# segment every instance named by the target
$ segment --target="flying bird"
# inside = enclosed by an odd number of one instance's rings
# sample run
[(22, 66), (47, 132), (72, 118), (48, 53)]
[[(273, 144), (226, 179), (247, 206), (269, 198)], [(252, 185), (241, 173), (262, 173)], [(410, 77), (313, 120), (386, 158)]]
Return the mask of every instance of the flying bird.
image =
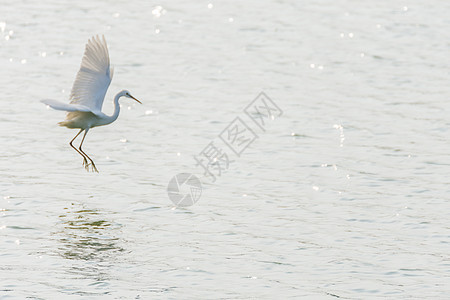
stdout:
[[(110, 117), (101, 111), (105, 95), (113, 77), (113, 69), (110, 65), (109, 53), (106, 42), (105, 37), (95, 36), (88, 40), (82, 60), (80, 69), (78, 72), (70, 94), (70, 103), (66, 103), (55, 100), (47, 99), (40, 101), (52, 108), (58, 110), (67, 111), (66, 119), (58, 124), (72, 129), (80, 129), (74, 138), (68, 144), (79, 153), (83, 158), (83, 165), (88, 172), (90, 165), (92, 171), (98, 172), (94, 162), (82, 149), (83, 142), (90, 129), (99, 126), (107, 125), (115, 121), (118, 117), (120, 111), (119, 98), (126, 97), (133, 99), (139, 103), (143, 104), (131, 95), (129, 91), (123, 90), (116, 95), (113, 101), (114, 105), (114, 112)], [(78, 149), (73, 146), (73, 142), (84, 130), (84, 134), (82, 140)]]

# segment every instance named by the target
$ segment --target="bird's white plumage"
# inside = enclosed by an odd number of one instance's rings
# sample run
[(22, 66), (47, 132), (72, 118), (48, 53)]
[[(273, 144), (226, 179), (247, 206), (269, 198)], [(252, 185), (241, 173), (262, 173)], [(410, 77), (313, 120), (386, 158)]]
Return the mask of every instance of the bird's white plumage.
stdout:
[[(98, 172), (94, 162), (81, 148), (84, 140), (88, 131), (92, 128), (109, 124), (116, 120), (120, 111), (119, 99), (122, 97), (132, 98), (139, 103), (142, 103), (132, 96), (127, 90), (123, 90), (116, 95), (114, 99), (114, 113), (110, 116), (103, 114), (101, 110), (106, 93), (112, 79), (113, 71), (110, 65), (109, 55), (105, 38), (103, 37), (95, 36), (88, 41), (82, 61), (80, 69), (77, 75), (70, 94), (70, 103), (65, 103), (55, 100), (46, 99), (40, 101), (54, 109), (59, 110), (67, 111), (66, 120), (57, 124), (70, 128), (79, 128), (80, 130), (77, 135), (73, 138), (69, 144), (74, 149), (83, 157), (83, 164), (87, 171), (90, 165), (92, 170)], [(82, 140), (78, 149), (74, 147), (72, 143), (84, 130), (84, 135)]]
[(102, 107), (105, 95), (113, 77), (113, 71), (110, 66), (109, 54), (105, 38), (104, 37), (94, 36), (87, 43), (81, 65), (72, 88), (70, 96), (70, 104), (81, 105), (88, 108), (95, 114), (100, 114)]
[(63, 102), (51, 99), (45, 99), (40, 101), (54, 109), (59, 110), (61, 110), (71, 112), (79, 111), (82, 112), (91, 112), (90, 108), (80, 104), (73, 104), (63, 103)]

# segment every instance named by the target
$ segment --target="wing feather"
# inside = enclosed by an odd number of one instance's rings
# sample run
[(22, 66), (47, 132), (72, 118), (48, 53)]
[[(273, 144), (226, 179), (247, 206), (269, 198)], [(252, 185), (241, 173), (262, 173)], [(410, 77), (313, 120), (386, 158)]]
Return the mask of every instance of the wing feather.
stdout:
[(61, 102), (56, 100), (49, 99), (45, 99), (40, 101), (54, 109), (59, 110), (71, 112), (79, 111), (84, 112), (91, 112), (91, 109), (83, 105), (79, 104), (70, 104)]
[(113, 74), (110, 64), (109, 54), (106, 42), (105, 37), (93, 36), (87, 43), (82, 61), (70, 94), (70, 103), (84, 106), (89, 108), (92, 112), (96, 114), (100, 113), (107, 90), (112, 80)]

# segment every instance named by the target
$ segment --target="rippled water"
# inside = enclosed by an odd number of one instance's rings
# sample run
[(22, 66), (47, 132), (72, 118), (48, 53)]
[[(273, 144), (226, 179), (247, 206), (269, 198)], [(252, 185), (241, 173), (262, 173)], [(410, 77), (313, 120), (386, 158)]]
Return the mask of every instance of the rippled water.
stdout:
[[(449, 232), (449, 96), (450, 4), (444, 1), (216, 1), (204, 2), (160, 1), (80, 1), (70, 2), (2, 1), (0, 20), (1, 137), (0, 170), (0, 297), (63, 298), (71, 296), (149, 299), (154, 298), (329, 298), (358, 299), (381, 298), (447, 298), (450, 291)], [(67, 145), (76, 132), (55, 125), (64, 118), (64, 113), (46, 109), (38, 100), (45, 98), (67, 100), (87, 39), (97, 33), (106, 35), (116, 73), (105, 101), (104, 111), (112, 113), (112, 98), (120, 89), (128, 89), (143, 102), (142, 106), (123, 99), (120, 119), (111, 125), (90, 131), (84, 149), (96, 161), (100, 174), (85, 172), (80, 156)], [(212, 183), (193, 159), (225, 129), (244, 109), (263, 90), (285, 113), (269, 124), (239, 158), (230, 152), (230, 166)], [(197, 173), (204, 185), (200, 201), (189, 208), (175, 208), (167, 196), (167, 183), (179, 172)]]

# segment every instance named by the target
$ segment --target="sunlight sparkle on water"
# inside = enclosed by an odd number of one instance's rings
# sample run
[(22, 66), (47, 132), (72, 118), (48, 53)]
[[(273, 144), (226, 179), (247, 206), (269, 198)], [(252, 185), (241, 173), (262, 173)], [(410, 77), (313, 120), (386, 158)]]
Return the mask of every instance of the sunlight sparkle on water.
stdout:
[(156, 6), (152, 11), (153, 16), (157, 18), (161, 17), (162, 15), (166, 14), (167, 11), (161, 6)]
[(336, 124), (332, 126), (336, 129), (339, 130), (340, 134), (340, 147), (343, 147), (344, 139), (345, 141), (345, 136), (343, 130), (343, 126), (341, 125)]

